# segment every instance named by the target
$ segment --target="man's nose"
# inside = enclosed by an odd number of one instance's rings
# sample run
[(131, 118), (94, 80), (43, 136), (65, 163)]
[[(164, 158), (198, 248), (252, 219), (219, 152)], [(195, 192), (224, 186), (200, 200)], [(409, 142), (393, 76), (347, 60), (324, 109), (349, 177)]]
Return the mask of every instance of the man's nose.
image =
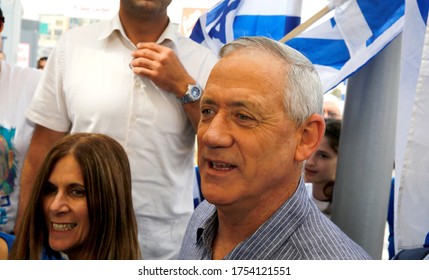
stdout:
[(211, 147), (229, 147), (233, 142), (233, 138), (230, 132), (231, 130), (231, 124), (228, 116), (226, 116), (223, 114), (216, 114), (213, 118), (209, 123), (204, 123), (200, 128), (202, 135), (201, 139), (204, 145)]

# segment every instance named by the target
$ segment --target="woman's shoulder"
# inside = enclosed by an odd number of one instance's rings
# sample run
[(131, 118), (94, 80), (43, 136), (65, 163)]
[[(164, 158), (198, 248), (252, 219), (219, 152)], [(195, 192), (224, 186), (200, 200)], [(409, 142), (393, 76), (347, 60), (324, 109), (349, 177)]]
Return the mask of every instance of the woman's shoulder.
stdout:
[(14, 235), (3, 232), (0, 232), (0, 239), (4, 240), (9, 246), (10, 243), (10, 246), (13, 245), (14, 241), (15, 241), (15, 237)]
[(0, 260), (6, 260), (8, 257), (10, 251), (15, 240), (15, 236), (7, 233), (1, 232), (0, 233)]

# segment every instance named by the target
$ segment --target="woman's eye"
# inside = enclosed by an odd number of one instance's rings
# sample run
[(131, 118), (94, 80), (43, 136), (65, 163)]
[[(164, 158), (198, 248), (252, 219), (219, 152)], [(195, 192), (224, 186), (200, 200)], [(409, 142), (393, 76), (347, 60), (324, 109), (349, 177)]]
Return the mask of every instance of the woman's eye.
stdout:
[(86, 193), (85, 189), (84, 189), (76, 188), (78, 189), (73, 189), (71, 190), (71, 194), (76, 197), (83, 197), (87, 194)]
[(329, 156), (323, 153), (318, 153), (318, 157), (322, 159), (329, 159)]

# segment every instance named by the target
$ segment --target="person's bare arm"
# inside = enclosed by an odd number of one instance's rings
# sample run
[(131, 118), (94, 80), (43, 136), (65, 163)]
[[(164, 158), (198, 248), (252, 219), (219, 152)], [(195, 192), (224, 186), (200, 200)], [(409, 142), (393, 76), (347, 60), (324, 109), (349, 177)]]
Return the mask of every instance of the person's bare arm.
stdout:
[(60, 139), (65, 136), (66, 133), (62, 132), (58, 132), (39, 125), (36, 125), (30, 144), (23, 166), (20, 179), (20, 190), (18, 208), (17, 217), (14, 231), (17, 232), (21, 222), (22, 216), (29, 202), (33, 185), (35, 181), (38, 172), (44, 160), (46, 155), (53, 145)]
[[(188, 73), (172, 49), (155, 43), (140, 43), (137, 45), (139, 49), (133, 52), (134, 59), (131, 63), (134, 73), (140, 75), (150, 78), (157, 86), (173, 94), (178, 98), (182, 97), (187, 90), (189, 84), (195, 84), (196, 82)], [(199, 108), (199, 100), (182, 105), (195, 131), (196, 131), (200, 117)]]

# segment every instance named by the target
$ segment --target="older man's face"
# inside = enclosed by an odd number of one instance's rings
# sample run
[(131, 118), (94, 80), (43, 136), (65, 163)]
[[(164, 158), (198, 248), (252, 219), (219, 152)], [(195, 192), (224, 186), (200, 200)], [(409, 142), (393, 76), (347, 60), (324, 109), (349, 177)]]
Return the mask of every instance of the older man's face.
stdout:
[(198, 138), (199, 166), (201, 174), (203, 192), (206, 199), (217, 206), (239, 205), (249, 207), (256, 203), (261, 204), (268, 203), (273, 196), (287, 196), (290, 184), (296, 186), (296, 172), (300, 172), (296, 166), (295, 155), (297, 145), (301, 132), (295, 127), (294, 123), (285, 117), (283, 98), (284, 82), (284, 65), (277, 59), (265, 54), (253, 54), (239, 51), (222, 58), (214, 68), (208, 80), (201, 102), (201, 118), (197, 134)]
[(324, 101), (323, 106), (323, 110), (324, 118), (341, 119), (342, 117), (342, 115), (340, 109), (337, 104), (332, 101)]

